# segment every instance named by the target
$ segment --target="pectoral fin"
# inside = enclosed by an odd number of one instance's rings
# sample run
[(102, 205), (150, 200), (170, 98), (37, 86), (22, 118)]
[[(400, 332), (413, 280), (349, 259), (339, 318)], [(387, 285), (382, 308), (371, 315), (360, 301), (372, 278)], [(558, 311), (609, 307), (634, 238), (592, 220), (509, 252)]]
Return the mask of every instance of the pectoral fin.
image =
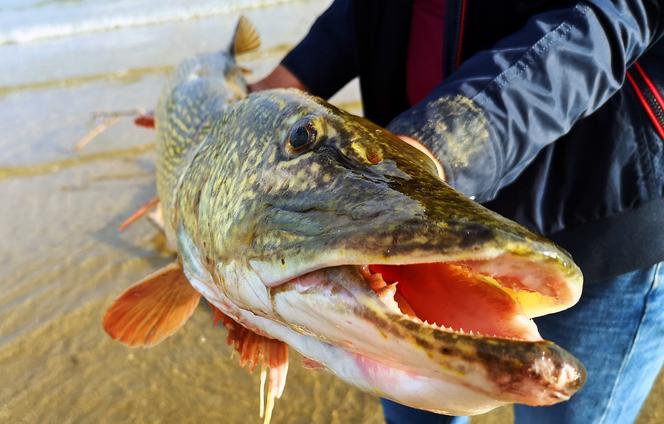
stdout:
[(148, 276), (127, 290), (115, 300), (106, 313), (103, 319), (103, 328), (112, 338), (132, 347), (150, 347), (160, 342), (173, 334), (182, 327), (194, 311), (200, 300), (200, 294), (190, 285), (178, 263), (173, 263)]

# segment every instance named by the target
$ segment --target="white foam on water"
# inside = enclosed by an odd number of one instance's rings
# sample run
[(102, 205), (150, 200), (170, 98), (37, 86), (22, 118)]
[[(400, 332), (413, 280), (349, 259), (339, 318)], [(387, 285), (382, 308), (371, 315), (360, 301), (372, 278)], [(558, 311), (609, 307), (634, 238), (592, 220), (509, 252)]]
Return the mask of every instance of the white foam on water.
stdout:
[(30, 42), (59, 37), (65, 37), (90, 32), (105, 31), (122, 28), (159, 24), (233, 13), (246, 9), (267, 7), (277, 4), (291, 2), (296, 0), (206, 0), (193, 2), (188, 0), (168, 0), (157, 2), (146, 0), (121, 0), (112, 2), (92, 0), (85, 0), (77, 3), (48, 1), (32, 2), (28, 7), (26, 4), (0, 8), (0, 45)]

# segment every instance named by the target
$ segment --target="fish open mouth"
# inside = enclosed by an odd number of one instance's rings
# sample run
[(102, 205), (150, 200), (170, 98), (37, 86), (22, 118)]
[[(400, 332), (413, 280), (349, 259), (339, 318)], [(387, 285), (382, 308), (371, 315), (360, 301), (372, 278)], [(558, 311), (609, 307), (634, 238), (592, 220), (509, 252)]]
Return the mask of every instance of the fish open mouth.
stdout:
[(515, 255), (507, 253), (493, 259), (450, 262), (438, 262), (396, 265), (377, 264), (361, 266), (360, 272), (370, 287), (390, 310), (406, 316), (419, 323), (434, 326), (442, 330), (461, 334), (529, 341), (543, 340), (531, 318), (565, 309), (577, 301), (562, 277), (542, 263), (528, 262)]
[[(581, 277), (573, 264), (568, 268), (561, 256), (504, 251), (497, 254), (475, 252), (463, 258), (418, 258), (414, 263), (392, 258), (389, 263), (334, 265), (313, 270), (271, 288), (271, 302), (279, 322), (305, 337), (300, 343), (285, 339), (304, 355), (327, 366), (340, 375), (356, 368), (363, 381), (386, 397), (433, 411), (473, 414), (485, 411), (508, 401), (534, 405), (548, 405), (569, 398), (584, 382), (583, 366), (566, 351), (541, 337), (532, 318), (566, 309), (574, 304), (580, 295)], [(314, 340), (322, 341), (321, 346), (335, 346), (335, 352), (327, 356), (311, 350)]]
[[(347, 253), (336, 258), (326, 258), (320, 266), (307, 269), (295, 261), (254, 262), (245, 282), (255, 281), (255, 287), (250, 284), (226, 285), (204, 284), (213, 277), (204, 275), (205, 267), (197, 262), (198, 254), (193, 255), (186, 274), (213, 304), (234, 320), (258, 334), (285, 342), (306, 357), (361, 388), (421, 409), (464, 415), (481, 413), (506, 403), (522, 403), (530, 405), (548, 405), (567, 399), (583, 385), (585, 374), (583, 367), (571, 354), (540, 336), (532, 318), (570, 308), (580, 296), (582, 278), (578, 269), (561, 251), (540, 249), (536, 251), (509, 246), (500, 250), (490, 248), (431, 255), (421, 252), (387, 258), (370, 252), (355, 256)], [(236, 270), (217, 268), (217, 275), (227, 282)], [(256, 295), (261, 287), (266, 287), (267, 301)], [(189, 243), (183, 238), (182, 251), (187, 255)], [(354, 263), (342, 262), (350, 257), (361, 259)]]

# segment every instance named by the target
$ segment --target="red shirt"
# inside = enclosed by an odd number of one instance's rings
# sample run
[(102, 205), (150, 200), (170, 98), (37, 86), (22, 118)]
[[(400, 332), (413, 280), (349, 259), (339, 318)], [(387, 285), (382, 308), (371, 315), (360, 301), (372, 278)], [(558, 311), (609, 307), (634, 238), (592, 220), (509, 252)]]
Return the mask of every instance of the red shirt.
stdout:
[(446, 0), (414, 0), (413, 5), (407, 63), (407, 96), (411, 105), (416, 104), (438, 85), (442, 82), (443, 68), (443, 34), (446, 9)]

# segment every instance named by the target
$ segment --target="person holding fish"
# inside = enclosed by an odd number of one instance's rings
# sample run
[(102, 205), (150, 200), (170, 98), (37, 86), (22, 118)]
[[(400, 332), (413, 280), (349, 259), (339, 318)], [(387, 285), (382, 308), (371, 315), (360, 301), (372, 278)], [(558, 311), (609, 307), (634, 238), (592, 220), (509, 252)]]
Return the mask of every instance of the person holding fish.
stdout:
[[(149, 213), (152, 222), (165, 232), (168, 247), (175, 253), (172, 262), (133, 284), (111, 303), (101, 321), (107, 335), (129, 347), (151, 348), (177, 333), (188, 321), (204, 297), (216, 321), (226, 328), (227, 343), (238, 353), (239, 365), (251, 372), (260, 367), (259, 415), (269, 424), (277, 400), (284, 392), (291, 348), (303, 355), (303, 366), (327, 370), (359, 389), (419, 409), (462, 416), (481, 414), (506, 404), (551, 405), (565, 401), (581, 389), (587, 377), (583, 364), (563, 348), (542, 338), (532, 318), (566, 310), (580, 300), (583, 277), (570, 255), (547, 239), (471, 200), (445, 183), (443, 167), (424, 145), (414, 139), (404, 140), (372, 122), (334, 107), (323, 99), (294, 88), (279, 88), (249, 93), (244, 71), (236, 61), (237, 55), (258, 49), (261, 43), (258, 32), (245, 16), (239, 18), (227, 48), (187, 58), (174, 69), (165, 83), (154, 113), (135, 122), (155, 128), (157, 141), (155, 173), (157, 195), (124, 221), (122, 229)], [(458, 99), (457, 111), (470, 103)]]
[[(295, 87), (327, 99), (355, 77), (359, 77), (365, 116), (426, 152), (439, 165), (439, 173), (451, 186), (494, 211), (546, 236), (569, 251), (582, 270), (587, 284), (579, 303), (570, 310), (537, 319), (541, 334), (573, 352), (587, 366), (587, 384), (572, 400), (541, 409), (517, 404), (514, 415), (518, 423), (627, 423), (635, 420), (664, 361), (664, 119), (664, 1), (625, 0), (479, 2), (471, 0), (421, 0), (390, 2), (375, 0), (336, 0), (312, 27), (308, 34), (267, 77), (249, 86), (254, 91), (278, 87)], [(387, 423), (465, 423), (466, 417), (446, 417), (383, 401)]]

